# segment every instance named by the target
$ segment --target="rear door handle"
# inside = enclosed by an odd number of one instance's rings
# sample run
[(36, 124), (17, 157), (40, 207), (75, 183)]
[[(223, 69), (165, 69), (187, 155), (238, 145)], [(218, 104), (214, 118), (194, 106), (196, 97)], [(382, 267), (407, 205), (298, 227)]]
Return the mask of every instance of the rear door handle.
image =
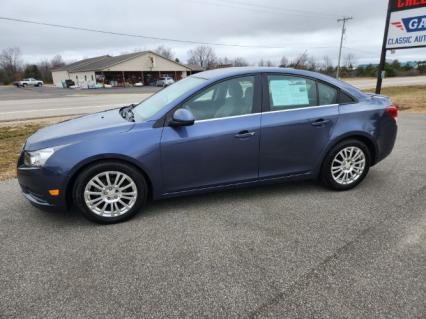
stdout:
[(247, 130), (243, 130), (245, 131), (242, 131), (235, 135), (236, 138), (247, 138), (252, 137), (257, 133), (255, 132), (250, 132)]
[(327, 125), (330, 121), (331, 120), (319, 119), (311, 123), (314, 126), (323, 126)]

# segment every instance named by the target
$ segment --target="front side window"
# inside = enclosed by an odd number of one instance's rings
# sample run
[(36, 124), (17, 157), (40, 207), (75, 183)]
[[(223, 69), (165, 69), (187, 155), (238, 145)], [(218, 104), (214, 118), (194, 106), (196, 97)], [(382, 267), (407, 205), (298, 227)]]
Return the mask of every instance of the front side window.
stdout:
[(196, 120), (203, 120), (228, 117), (249, 114), (253, 112), (253, 103), (255, 79), (255, 76), (245, 76), (247, 77), (235, 78), (218, 83), (197, 94), (183, 105), (182, 108), (185, 108), (192, 112)]
[(270, 110), (275, 111), (285, 110), (299, 108), (313, 106), (317, 106), (317, 90), (315, 81), (301, 77), (278, 75), (269, 75), (268, 79)]
[(165, 106), (201, 84), (207, 80), (195, 77), (188, 77), (174, 84), (163, 89), (137, 105), (133, 111), (137, 117), (145, 121), (161, 110)]
[(336, 104), (337, 102), (338, 90), (333, 87), (330, 86), (320, 82), (318, 82), (319, 100), (319, 105), (327, 105)]

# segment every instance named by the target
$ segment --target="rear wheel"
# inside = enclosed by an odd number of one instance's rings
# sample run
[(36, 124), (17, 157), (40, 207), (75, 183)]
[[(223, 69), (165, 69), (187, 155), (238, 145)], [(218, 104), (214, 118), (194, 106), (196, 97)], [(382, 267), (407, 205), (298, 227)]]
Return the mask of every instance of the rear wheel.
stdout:
[(103, 162), (91, 166), (80, 174), (76, 181), (74, 189), (74, 202), (86, 218), (99, 223), (117, 223), (128, 219), (134, 216), (146, 201), (148, 191), (146, 182), (144, 177), (138, 170), (131, 166), (120, 162)]
[(321, 179), (324, 185), (336, 190), (348, 190), (358, 185), (365, 177), (368, 173), (371, 161), (371, 156), (368, 147), (363, 142), (356, 140), (347, 140), (340, 143), (333, 148), (326, 157), (323, 164), (321, 172)]

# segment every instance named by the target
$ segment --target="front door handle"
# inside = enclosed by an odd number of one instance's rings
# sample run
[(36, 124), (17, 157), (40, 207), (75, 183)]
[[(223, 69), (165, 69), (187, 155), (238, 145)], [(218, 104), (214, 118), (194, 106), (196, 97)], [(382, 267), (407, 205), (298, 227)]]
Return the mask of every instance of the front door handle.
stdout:
[(236, 138), (247, 138), (252, 137), (257, 133), (255, 132), (250, 132), (247, 130), (243, 130), (245, 131), (242, 131), (235, 135)]
[(311, 123), (314, 126), (322, 126), (320, 127), (327, 125), (330, 121), (331, 120), (319, 119)]

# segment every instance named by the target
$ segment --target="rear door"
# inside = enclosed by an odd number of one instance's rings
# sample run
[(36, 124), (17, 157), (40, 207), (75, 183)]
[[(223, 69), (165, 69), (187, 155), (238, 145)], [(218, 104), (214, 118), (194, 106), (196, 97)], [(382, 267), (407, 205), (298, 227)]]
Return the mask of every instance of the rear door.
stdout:
[(263, 75), (264, 103), (265, 108), (262, 114), (260, 150), (260, 168), (259, 172), (260, 178), (272, 178), (293, 175), (310, 173), (318, 163), (321, 153), (328, 143), (335, 125), (338, 118), (338, 106), (337, 101), (338, 89), (313, 79), (293, 75), (275, 74), (267, 74)]
[(163, 193), (167, 193), (250, 181), (258, 179), (260, 124), (261, 117), (260, 110), (261, 105), (260, 90), (260, 77), (250, 75), (229, 79), (215, 84), (205, 89), (180, 106), (191, 111), (196, 119), (194, 125), (183, 127), (164, 127), (161, 143), (161, 152), (163, 176)]

